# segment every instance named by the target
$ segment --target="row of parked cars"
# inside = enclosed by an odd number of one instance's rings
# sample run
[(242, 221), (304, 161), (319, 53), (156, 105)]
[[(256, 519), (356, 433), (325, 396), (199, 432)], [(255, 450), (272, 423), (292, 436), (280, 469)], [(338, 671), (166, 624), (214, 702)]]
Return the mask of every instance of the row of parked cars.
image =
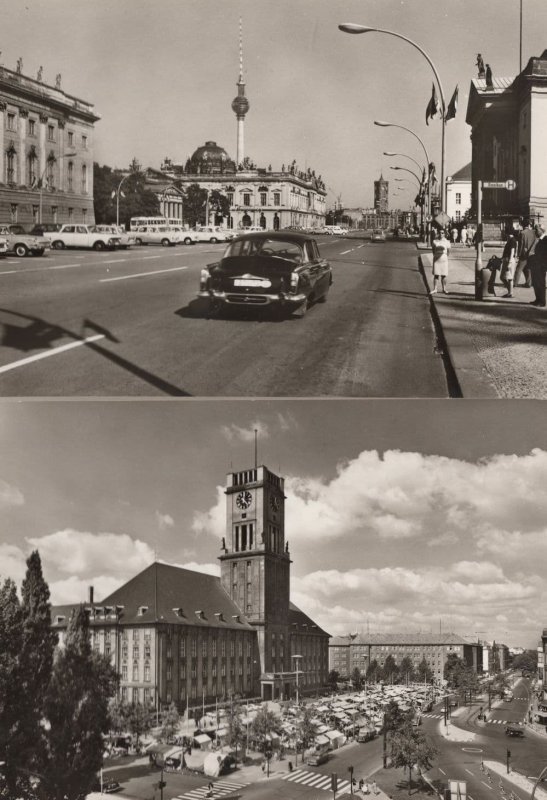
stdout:
[(128, 232), (123, 227), (112, 224), (100, 224), (96, 225), (43, 223), (36, 225), (28, 232), (21, 224), (0, 224), (0, 257), (11, 254), (21, 258), (29, 255), (41, 256), (49, 249), (81, 248), (99, 251), (104, 250), (125, 249), (137, 245), (159, 244), (163, 246), (187, 245), (203, 242), (213, 243), (230, 241), (236, 234), (231, 231), (215, 226), (201, 226), (191, 230), (165, 225), (147, 226)]

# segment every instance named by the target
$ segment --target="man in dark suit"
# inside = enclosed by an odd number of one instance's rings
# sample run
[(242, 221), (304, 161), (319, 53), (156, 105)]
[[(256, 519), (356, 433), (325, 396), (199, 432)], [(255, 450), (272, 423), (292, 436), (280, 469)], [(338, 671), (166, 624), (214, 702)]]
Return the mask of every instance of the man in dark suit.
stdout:
[(524, 287), (531, 288), (531, 281), (530, 270), (528, 264), (528, 259), (532, 253), (532, 246), (536, 244), (537, 240), (536, 235), (533, 229), (533, 225), (532, 220), (527, 220), (523, 229), (520, 233), (518, 239), (518, 262), (515, 270), (514, 283), (514, 287), (518, 286), (521, 275), (524, 274), (525, 280)]
[(533, 262), (531, 266), (532, 276), (532, 284), (535, 295), (535, 300), (531, 302), (533, 306), (546, 307), (546, 286), (547, 264), (547, 239), (545, 222), (538, 222), (535, 226), (535, 232), (538, 239), (532, 259)]

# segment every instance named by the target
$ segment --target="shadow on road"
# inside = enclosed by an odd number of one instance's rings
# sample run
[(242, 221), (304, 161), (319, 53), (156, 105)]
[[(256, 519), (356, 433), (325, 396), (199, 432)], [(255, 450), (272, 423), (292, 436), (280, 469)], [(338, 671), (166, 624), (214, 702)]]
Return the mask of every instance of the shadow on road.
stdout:
[[(119, 340), (107, 329), (86, 318), (82, 320), (81, 329), (79, 335), (59, 325), (52, 324), (40, 318), (23, 314), (6, 309), (0, 308), (0, 314), (6, 314), (29, 324), (16, 325), (10, 323), (0, 322), (0, 346), (8, 347), (25, 352), (36, 350), (48, 350), (60, 345), (58, 341), (67, 337), (77, 342), (82, 342), (90, 332), (101, 334), (110, 342), (120, 344)], [(164, 393), (173, 396), (190, 396), (188, 393), (119, 355), (110, 351), (96, 342), (84, 342), (82, 345)]]
[(225, 306), (216, 312), (212, 312), (207, 301), (199, 298), (191, 301), (188, 305), (178, 309), (174, 312), (178, 317), (185, 318), (233, 321), (275, 322), (274, 323), (295, 321), (297, 319), (288, 311), (284, 311), (274, 306), (229, 306)]
[[(546, 310), (525, 304), (480, 303), (480, 305), (469, 295), (464, 296), (471, 302), (465, 304), (457, 297), (450, 295), (442, 299), (442, 309), (439, 303), (439, 312), (442, 320), (449, 308), (456, 315), (461, 315), (463, 308), (473, 309), (474, 316), (488, 317), (488, 328), (485, 324), (484, 329), (497, 340), (508, 344), (523, 343), (547, 344)], [(481, 325), (477, 325), (476, 333), (481, 334)]]

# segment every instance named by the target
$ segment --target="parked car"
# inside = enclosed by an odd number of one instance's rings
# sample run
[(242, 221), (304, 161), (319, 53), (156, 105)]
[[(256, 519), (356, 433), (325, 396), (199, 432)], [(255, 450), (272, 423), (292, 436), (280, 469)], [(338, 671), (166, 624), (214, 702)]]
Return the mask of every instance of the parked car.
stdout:
[(64, 224), (59, 231), (53, 232), (45, 232), (44, 236), (51, 242), (51, 246), (55, 249), (62, 249), (70, 247), (99, 250), (110, 249), (114, 249), (120, 245), (120, 237), (118, 233), (106, 232), (98, 230), (97, 226), (91, 226), (83, 224)]
[(165, 758), (164, 765), (165, 768), (170, 771), (172, 770), (176, 770), (180, 769), (181, 763), (181, 759), (177, 757), (173, 756), (168, 756), (170, 757)]
[(159, 244), (166, 247), (169, 246), (174, 246), (181, 241), (181, 234), (176, 230), (167, 226), (140, 226), (135, 233), (136, 245)]
[(311, 766), (318, 766), (325, 763), (329, 760), (329, 756), (328, 752), (322, 751), (318, 751), (313, 753), (307, 757), (307, 764)]
[(4, 225), (0, 225), (0, 236), (6, 240), (8, 252), (13, 253), (18, 257), (23, 257), (28, 255), (41, 256), (50, 246), (48, 239), (41, 236), (36, 236), (28, 234), (20, 224), (8, 224)]
[(34, 225), (30, 231), (29, 230), (30, 235), (39, 236), (43, 236), (47, 232), (52, 232), (59, 231), (62, 226), (60, 223), (39, 223)]
[(360, 744), (361, 743), (367, 742), (376, 738), (376, 729), (372, 728), (361, 728), (358, 733), (357, 740)]
[(201, 273), (199, 297), (209, 300), (211, 310), (215, 311), (224, 306), (275, 306), (297, 312), (303, 317), (310, 303), (326, 301), (332, 281), (331, 265), (320, 255), (315, 239), (305, 234), (281, 231), (254, 233), (236, 238), (228, 246), (221, 260), (204, 268)]
[(98, 779), (93, 786), (92, 789), (94, 792), (111, 793), (115, 793), (121, 789), (121, 785), (117, 781), (113, 780), (103, 780), (101, 785), (100, 779)]
[(371, 241), (381, 242), (385, 242), (386, 238), (385, 233), (383, 229), (373, 229), (372, 233), (371, 234)]
[(231, 241), (235, 235), (231, 230), (226, 229), (216, 226), (200, 226), (189, 232), (195, 234), (195, 241), (206, 241), (211, 243)]
[(121, 226), (117, 226), (113, 224), (110, 225), (106, 224), (101, 224), (94, 226), (95, 231), (113, 234), (118, 237), (120, 241), (118, 246), (122, 249), (127, 249), (136, 243), (136, 238), (134, 232), (128, 232)]
[(6, 238), (0, 237), (0, 258), (4, 258), (8, 251), (8, 243)]
[(505, 735), (513, 737), (524, 737), (524, 731), (521, 727), (517, 727), (513, 725), (508, 725), (505, 729)]

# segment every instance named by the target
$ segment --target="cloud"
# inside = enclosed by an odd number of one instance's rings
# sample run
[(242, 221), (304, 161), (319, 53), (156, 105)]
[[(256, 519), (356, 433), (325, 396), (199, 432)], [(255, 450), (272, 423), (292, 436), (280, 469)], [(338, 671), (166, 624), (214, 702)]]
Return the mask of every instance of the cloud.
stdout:
[(89, 587), (93, 585), (95, 602), (99, 601), (109, 595), (123, 584), (124, 580), (112, 576), (98, 575), (88, 579), (83, 579), (77, 576), (71, 576), (65, 579), (50, 582), (51, 601), (53, 605), (62, 605), (83, 602), (87, 602)]
[(225, 535), (226, 527), (226, 500), (223, 486), (216, 486), (216, 502), (208, 511), (202, 512), (196, 511), (194, 515), (191, 527), (195, 534), (200, 535), (208, 534), (220, 538)]
[(132, 539), (128, 534), (94, 533), (66, 529), (39, 537), (29, 538), (28, 543), (39, 551), (44, 564), (50, 565), (59, 572), (72, 575), (87, 576), (100, 575), (104, 573), (122, 578), (133, 576), (151, 563), (154, 558), (153, 550), (147, 543)]
[(26, 502), (23, 494), (18, 488), (13, 486), (5, 481), (0, 479), (0, 509), (4, 509), (10, 507), (23, 505)]
[(192, 562), (182, 563), (176, 565), (190, 570), (191, 570), (218, 577), (220, 576), (220, 564), (210, 563), (199, 563), (194, 561)]
[(2, 582), (9, 577), (19, 585), (25, 575), (26, 569), (26, 557), (24, 553), (19, 547), (5, 543), (0, 544), (0, 581)]
[(270, 434), (268, 425), (260, 420), (256, 420), (250, 424), (246, 429), (235, 424), (225, 425), (221, 426), (221, 431), (224, 437), (229, 441), (253, 442), (255, 437), (255, 430), (259, 439), (264, 439), (269, 438)]
[(160, 511), (156, 510), (155, 514), (158, 525), (159, 530), (161, 531), (165, 530), (174, 526), (174, 520), (171, 515), (161, 513)]

